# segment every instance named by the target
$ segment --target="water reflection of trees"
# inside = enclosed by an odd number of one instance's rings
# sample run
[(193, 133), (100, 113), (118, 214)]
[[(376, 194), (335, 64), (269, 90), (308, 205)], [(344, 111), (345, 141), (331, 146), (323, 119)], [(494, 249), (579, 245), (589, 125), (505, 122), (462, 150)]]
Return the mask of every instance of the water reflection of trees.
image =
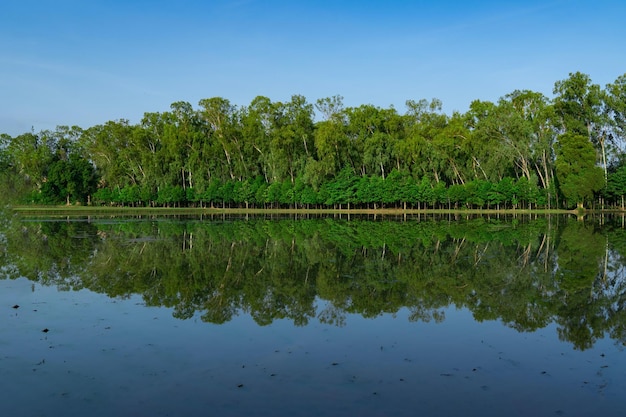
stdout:
[[(56, 285), (61, 289), (88, 289), (118, 298), (140, 293), (147, 305), (171, 307), (176, 317), (184, 319), (200, 314), (203, 321), (223, 324), (239, 314), (249, 314), (262, 326), (279, 319), (289, 319), (301, 326), (313, 319), (342, 326), (348, 313), (371, 317), (408, 308), (411, 321), (445, 320), (444, 309), (451, 305), (470, 309), (477, 320), (498, 320), (520, 331), (531, 331), (556, 322), (560, 337), (581, 349), (591, 347), (596, 339), (608, 334), (619, 342), (626, 342), (625, 279), (626, 230), (622, 224), (553, 216), (502, 220), (481, 218), (455, 221), (416, 220), (400, 221), (336, 220), (330, 219), (206, 221), (191, 220), (111, 221), (82, 222), (40, 221), (12, 223), (6, 235), (3, 265), (13, 265), (2, 273), (12, 278), (22, 275), (45, 285)], [(316, 300), (326, 300), (320, 308)]]

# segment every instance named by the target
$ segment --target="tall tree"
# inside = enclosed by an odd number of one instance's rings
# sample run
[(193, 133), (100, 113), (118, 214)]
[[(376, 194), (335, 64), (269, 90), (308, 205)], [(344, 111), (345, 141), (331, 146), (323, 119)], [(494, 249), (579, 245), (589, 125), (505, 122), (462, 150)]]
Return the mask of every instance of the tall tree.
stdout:
[(13, 137), (6, 149), (12, 160), (15, 165), (15, 168), (25, 182), (33, 185), (35, 189), (39, 189), (45, 180), (48, 168), (53, 158), (53, 145), (50, 135), (35, 134), (34, 131)]
[[(554, 176), (554, 144), (556, 137), (554, 129), (552, 125), (554, 118), (554, 108), (550, 105), (548, 100), (543, 94), (527, 90), (520, 91), (516, 90), (505, 97), (510, 101), (516, 112), (523, 118), (529, 129), (529, 133), (527, 145), (529, 153), (529, 163), (533, 165), (544, 189), (549, 190), (552, 185), (552, 179)], [(525, 144), (523, 142), (518, 145), (523, 148)], [(533, 178), (528, 178), (531, 183)], [(523, 153), (522, 148), (518, 152)]]
[(559, 136), (557, 148), (556, 171), (560, 188), (564, 196), (570, 204), (574, 203), (580, 208), (584, 207), (584, 203), (592, 198), (594, 193), (602, 189), (604, 184), (602, 170), (596, 166), (595, 152), (592, 145), (585, 136), (571, 133), (565, 133)]
[(24, 176), (18, 173), (14, 158), (9, 151), (9, 146), (14, 138), (6, 134), (0, 134), (0, 203), (1, 207), (6, 203), (20, 200), (27, 193), (29, 188), (24, 180)]
[(482, 178), (495, 182), (499, 181), (506, 176), (514, 175), (515, 168), (524, 176), (530, 177), (528, 157), (528, 148), (524, 142), (528, 134), (528, 129), (520, 115), (515, 112), (510, 102), (502, 99), (497, 105), (491, 102), (475, 100), (470, 104), (470, 109), (466, 115), (468, 119), (468, 126), (472, 131), (471, 149), (470, 153), (471, 161), (467, 161), (471, 166), (475, 179)]
[(89, 155), (89, 159), (93, 162), (100, 178), (102, 187), (121, 188), (129, 184), (136, 184), (139, 179), (137, 170), (138, 164), (138, 152), (133, 142), (133, 132), (137, 127), (129, 124), (128, 120), (123, 119), (118, 121), (109, 121), (102, 125), (96, 125), (85, 130), (80, 139), (81, 145)]
[(580, 72), (570, 73), (567, 79), (556, 82), (553, 92), (556, 96), (554, 100), (554, 106), (558, 121), (557, 127), (561, 133), (568, 133), (585, 136), (596, 148), (604, 170), (605, 184), (607, 177), (607, 164), (606, 141), (608, 135), (606, 113), (603, 108), (604, 104), (604, 94), (599, 85), (593, 84), (589, 76)]
[(198, 102), (201, 107), (200, 114), (207, 125), (207, 140), (218, 143), (225, 158), (227, 172), (230, 179), (236, 179), (236, 173), (235, 162), (239, 156), (240, 148), (238, 148), (238, 141), (236, 125), (236, 106), (232, 105), (229, 100), (219, 97), (214, 97), (207, 99), (203, 99)]
[(621, 152), (626, 151), (623, 147), (626, 140), (626, 73), (617, 78), (615, 82), (607, 85), (606, 90), (606, 107), (607, 115), (611, 124), (611, 132), (610, 137), (613, 141), (614, 144), (620, 144), (622, 147)]
[(397, 167), (400, 171), (409, 170), (415, 179), (420, 179), (424, 176), (432, 177), (434, 171), (432, 165), (434, 157), (434, 140), (448, 124), (448, 117), (441, 112), (443, 103), (435, 98), (430, 101), (423, 99), (418, 101), (410, 100), (406, 101), (407, 110), (404, 116), (406, 133), (404, 139), (396, 142), (394, 148), (394, 156), (399, 163)]
[(470, 178), (477, 175), (480, 170), (480, 161), (474, 165), (475, 160), (472, 156), (472, 134), (467, 124), (465, 115), (455, 112), (448, 120), (444, 127), (438, 131), (432, 140), (432, 159), (429, 161), (430, 169), (433, 173), (436, 184), (443, 186), (453, 184), (463, 184)]
[(200, 174), (202, 167), (201, 142), (204, 138), (198, 114), (193, 109), (191, 103), (180, 101), (171, 104), (172, 121), (169, 134), (172, 136), (172, 140), (167, 143), (165, 147), (172, 157), (175, 167), (180, 173), (180, 183), (184, 189), (194, 187), (194, 180), (197, 178), (201, 183), (202, 177)]
[(313, 118), (313, 105), (309, 104), (303, 96), (294, 94), (289, 102), (285, 103), (278, 102), (274, 104), (273, 126), (270, 144), (270, 148), (275, 168), (274, 179), (281, 181), (288, 180), (294, 185), (295, 179), (304, 169), (308, 157), (312, 156), (314, 151)]
[(309, 183), (317, 190), (323, 181), (334, 176), (340, 171), (342, 166), (351, 166), (348, 155), (348, 142), (342, 126), (331, 120), (327, 120), (318, 123), (314, 133), (314, 140), (317, 158), (310, 158), (305, 169), (305, 175)]
[(270, 152), (269, 145), (271, 129), (272, 109), (272, 103), (269, 98), (262, 96), (257, 96), (252, 101), (249, 106), (241, 108), (239, 118), (241, 125), (243, 145), (243, 152), (248, 163), (247, 165), (251, 179), (258, 175), (262, 175), (267, 183), (272, 170), (270, 166)]
[(350, 143), (351, 157), (357, 167), (356, 171), (363, 175), (380, 175), (383, 179), (390, 172), (394, 165), (393, 152), (394, 143), (401, 132), (401, 118), (393, 108), (384, 109), (371, 105), (363, 105), (356, 108), (346, 108), (348, 123), (346, 129)]

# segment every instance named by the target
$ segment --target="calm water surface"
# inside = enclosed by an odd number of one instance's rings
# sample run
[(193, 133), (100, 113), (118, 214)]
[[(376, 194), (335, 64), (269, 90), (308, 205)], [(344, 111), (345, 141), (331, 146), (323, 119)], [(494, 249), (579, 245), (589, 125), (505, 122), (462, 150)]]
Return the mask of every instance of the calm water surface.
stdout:
[(624, 416), (626, 380), (624, 250), (626, 239), (621, 223), (561, 218), (491, 220), (482, 218), (450, 222), (431, 219), (392, 221), (314, 219), (310, 220), (78, 219), (67, 221), (22, 219), (7, 226), (0, 244), (3, 278), (0, 282), (0, 387), (3, 415), (26, 416), (86, 415), (155, 416), (331, 415), (378, 416), (530, 416)]

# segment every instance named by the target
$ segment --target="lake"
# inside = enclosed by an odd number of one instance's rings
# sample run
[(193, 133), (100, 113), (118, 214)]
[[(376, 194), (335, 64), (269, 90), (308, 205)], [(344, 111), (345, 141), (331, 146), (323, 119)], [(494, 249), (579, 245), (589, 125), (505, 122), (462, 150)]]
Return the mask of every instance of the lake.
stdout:
[(0, 232), (0, 387), (3, 415), (24, 416), (278, 416), (559, 416), (624, 416), (626, 373), (626, 230), (622, 216), (478, 216), (444, 215), (320, 217), (307, 216), (101, 217), (5, 217)]

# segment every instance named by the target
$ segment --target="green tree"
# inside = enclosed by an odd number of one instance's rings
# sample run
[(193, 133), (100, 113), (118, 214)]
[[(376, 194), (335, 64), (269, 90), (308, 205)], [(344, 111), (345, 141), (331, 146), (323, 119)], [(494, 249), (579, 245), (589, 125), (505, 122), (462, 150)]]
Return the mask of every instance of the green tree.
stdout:
[(271, 163), (270, 146), (270, 138), (272, 126), (272, 120), (273, 104), (269, 98), (262, 96), (257, 96), (252, 101), (249, 106), (241, 108), (239, 118), (241, 124), (242, 144), (243, 153), (247, 162), (248, 175), (253, 178), (260, 174), (264, 177), (265, 182), (269, 182), (269, 177), (273, 171)]
[(423, 99), (418, 101), (410, 100), (406, 102), (407, 111), (404, 117), (405, 137), (394, 144), (393, 155), (397, 162), (397, 169), (410, 172), (415, 179), (419, 179), (426, 175), (430, 177), (437, 176), (437, 168), (432, 165), (435, 157), (434, 148), (434, 139), (441, 134), (448, 122), (448, 117), (441, 112), (442, 104), (437, 98), (430, 101)]
[(357, 183), (359, 179), (354, 173), (350, 166), (342, 170), (333, 180), (328, 183), (327, 190), (329, 194), (328, 198), (326, 202), (329, 205), (339, 205), (340, 209), (342, 204), (346, 204), (349, 209), (351, 204), (354, 203), (356, 198)]
[(398, 166), (398, 162), (394, 157), (394, 148), (396, 143), (404, 138), (405, 134), (403, 119), (393, 107), (385, 109), (370, 105), (363, 105), (356, 108), (345, 109), (348, 120), (346, 131), (350, 145), (350, 157), (355, 171), (361, 175), (379, 175), (384, 179), (393, 168)]
[(585, 202), (589, 200), (593, 197), (594, 193), (602, 189), (604, 183), (602, 170), (596, 166), (595, 152), (592, 145), (585, 136), (569, 133), (559, 135), (557, 149), (556, 172), (560, 188), (564, 196), (570, 205), (577, 204), (579, 208), (583, 207)]
[(314, 134), (314, 142), (317, 158), (310, 158), (307, 164), (306, 174), (309, 181), (315, 188), (319, 188), (321, 183), (337, 174), (344, 166), (351, 166), (354, 170), (354, 165), (350, 158), (348, 137), (344, 131), (343, 122), (336, 117), (329, 120), (319, 122), (316, 126)]
[(206, 180), (202, 174), (204, 165), (203, 161), (202, 144), (205, 138), (200, 119), (197, 113), (188, 102), (179, 101), (171, 104), (171, 119), (168, 127), (163, 150), (168, 154), (169, 171), (173, 171), (171, 175), (173, 184), (180, 185), (183, 189), (192, 188), (199, 186), (202, 190), (206, 185)]
[(623, 211), (626, 207), (625, 201), (626, 191), (626, 164), (622, 163), (616, 168), (610, 172), (608, 178), (608, 182), (606, 192), (607, 196), (612, 200), (614, 204), (619, 204)]
[[(550, 194), (554, 186), (554, 144), (557, 136), (553, 125), (556, 118), (554, 107), (543, 94), (527, 90), (517, 90), (507, 96), (516, 112), (520, 114), (528, 126), (529, 136), (525, 137), (528, 143), (521, 142), (519, 152), (523, 154), (525, 145), (529, 150), (529, 159), (528, 164), (535, 168), (535, 172), (542, 188), (546, 190), (548, 209), (552, 202), (552, 198), (556, 196)], [(535, 180), (532, 173), (527, 178), (532, 184)]]
[(430, 158), (428, 162), (429, 169), (436, 184), (442, 183), (442, 186), (453, 184), (463, 184), (472, 177), (476, 178), (475, 165), (480, 170), (480, 164), (473, 165), (474, 159), (472, 156), (473, 148), (471, 132), (466, 123), (466, 117), (456, 111), (448, 120), (444, 127), (438, 131), (432, 140), (432, 151), (429, 156)]
[(589, 76), (580, 72), (570, 73), (567, 79), (556, 82), (553, 92), (556, 96), (554, 100), (554, 106), (558, 121), (558, 127), (561, 133), (569, 133), (586, 137), (596, 148), (604, 170), (604, 178), (606, 182), (608, 170), (606, 146), (608, 122), (604, 108), (605, 96), (599, 85), (593, 84)]
[(0, 208), (5, 204), (22, 200), (29, 191), (30, 187), (26, 184), (24, 176), (19, 174), (17, 170), (15, 161), (9, 150), (9, 145), (13, 139), (8, 135), (0, 133)]
[(12, 138), (6, 149), (15, 169), (25, 183), (31, 185), (32, 189), (39, 190), (45, 180), (48, 168), (54, 157), (53, 149), (54, 145), (48, 135), (37, 134), (33, 133), (25, 133)]
[(205, 130), (206, 140), (210, 147), (210, 154), (204, 157), (213, 163), (209, 170), (209, 180), (213, 174), (217, 176), (220, 180), (235, 179), (241, 171), (245, 171), (245, 169), (235, 167), (241, 159), (240, 155), (242, 151), (240, 140), (241, 135), (238, 123), (237, 109), (236, 106), (231, 104), (229, 100), (219, 97), (214, 97), (207, 99), (203, 99), (198, 102), (201, 107), (199, 114), (205, 124)]
[(313, 107), (302, 95), (293, 95), (290, 102), (284, 103), (279, 102), (274, 104), (273, 120), (270, 143), (270, 149), (274, 170), (272, 179), (281, 181), (288, 180), (293, 184), (297, 176), (304, 172), (306, 161), (314, 156)]
[(506, 176), (510, 176), (515, 174), (516, 163), (521, 169), (519, 174), (529, 176), (528, 157), (527, 158), (528, 147), (524, 144), (518, 144), (526, 134), (524, 121), (513, 109), (509, 101), (502, 100), (497, 104), (476, 100), (470, 104), (470, 109), (466, 115), (467, 119), (467, 126), (472, 130), (468, 158), (463, 164), (472, 171), (474, 179), (483, 179), (496, 182)]
[(626, 73), (617, 78), (615, 82), (607, 85), (605, 97), (606, 107), (606, 116), (609, 121), (609, 125), (610, 132), (607, 137), (607, 142), (612, 145), (614, 156), (613, 163), (623, 158), (624, 147), (620, 148), (619, 144), (623, 145), (626, 140)]
[(143, 166), (141, 158), (146, 152), (139, 147), (136, 141), (140, 127), (130, 124), (128, 120), (108, 121), (103, 125), (97, 125), (85, 130), (81, 136), (80, 143), (83, 148), (94, 165), (100, 179), (100, 186), (112, 189), (130, 184), (138, 184), (144, 180), (146, 172)]

